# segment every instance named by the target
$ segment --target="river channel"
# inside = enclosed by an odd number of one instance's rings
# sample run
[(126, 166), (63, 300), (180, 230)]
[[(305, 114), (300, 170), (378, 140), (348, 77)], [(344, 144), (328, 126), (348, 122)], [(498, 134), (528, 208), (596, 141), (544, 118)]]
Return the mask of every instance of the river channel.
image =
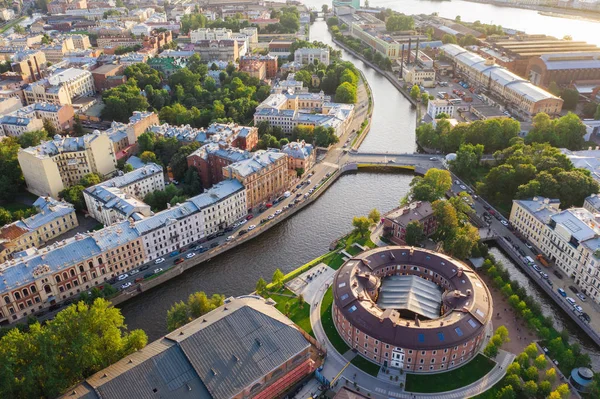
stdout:
[[(167, 332), (165, 319), (167, 311), (173, 303), (183, 300), (196, 291), (204, 291), (208, 294), (221, 293), (227, 296), (244, 294), (253, 291), (256, 282), (260, 276), (268, 280), (277, 267), (286, 273), (326, 252), (330, 243), (350, 230), (352, 217), (366, 214), (372, 207), (384, 211), (395, 207), (408, 190), (412, 175), (406, 174), (382, 174), (360, 173), (343, 176), (312, 205), (249, 242), (196, 267), (148, 292), (139, 295), (121, 305), (123, 315), (129, 328), (140, 328), (146, 331), (150, 340), (155, 340)], [(415, 148), (415, 112), (408, 101), (386, 80), (347, 52), (343, 52), (343, 58), (352, 62), (363, 72), (371, 87), (375, 103), (371, 131), (361, 146), (360, 151), (397, 152), (413, 152)], [(590, 340), (571, 323), (566, 316), (555, 310), (550, 300), (529, 281), (526, 276), (501, 253), (493, 248), (495, 256), (502, 261), (516, 279), (530, 291), (541, 303), (545, 313), (553, 317), (559, 329), (564, 327), (569, 330), (574, 341), (579, 342), (591, 356), (596, 370), (600, 364), (600, 353)], [(310, 35), (312, 40), (320, 40), (337, 48), (332, 41), (325, 24), (321, 19), (311, 26)], [(403, 0), (402, 4), (441, 4), (436, 2)], [(474, 7), (482, 4), (458, 2)], [(519, 14), (527, 10), (514, 10)], [(313, 1), (319, 8), (322, 3)], [(372, 1), (372, 5), (379, 5), (377, 1)], [(419, 11), (428, 14), (434, 11)]]

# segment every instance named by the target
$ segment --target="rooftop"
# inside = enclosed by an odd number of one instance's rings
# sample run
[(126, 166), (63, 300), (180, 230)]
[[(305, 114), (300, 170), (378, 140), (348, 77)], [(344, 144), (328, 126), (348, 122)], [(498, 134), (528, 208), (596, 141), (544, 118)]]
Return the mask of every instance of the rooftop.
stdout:
[(439, 287), (434, 283), (417, 276), (402, 275), (404, 276), (391, 276), (383, 279), (377, 304), (382, 309), (408, 310), (427, 318), (434, 319), (439, 317), (440, 313), (442, 298), (442, 293)]
[(225, 167), (242, 177), (246, 177), (276, 163), (281, 158), (286, 156), (285, 153), (272, 150), (267, 151), (261, 150), (254, 153), (255, 154), (251, 158), (234, 163)]

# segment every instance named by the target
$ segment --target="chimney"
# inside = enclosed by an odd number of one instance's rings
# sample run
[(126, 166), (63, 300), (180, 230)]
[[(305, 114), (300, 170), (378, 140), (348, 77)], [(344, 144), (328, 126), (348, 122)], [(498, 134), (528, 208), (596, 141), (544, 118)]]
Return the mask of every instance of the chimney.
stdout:
[(409, 39), (408, 50), (407, 65), (411, 64), (410, 63), (410, 55), (412, 44), (412, 39), (410, 36)]
[(418, 36), (417, 38), (417, 42), (415, 52), (415, 65), (417, 65), (419, 64), (418, 59), (419, 46), (419, 42), (420, 38)]
[(402, 44), (401, 57), (401, 63), (400, 74), (400, 78), (403, 78), (403, 74), (404, 56), (404, 44)]

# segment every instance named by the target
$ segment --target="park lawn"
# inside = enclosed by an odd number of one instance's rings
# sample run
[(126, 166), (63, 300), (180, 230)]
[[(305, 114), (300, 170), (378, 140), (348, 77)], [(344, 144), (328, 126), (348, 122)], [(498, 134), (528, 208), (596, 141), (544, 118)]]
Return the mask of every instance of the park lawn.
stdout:
[(363, 371), (373, 376), (377, 376), (380, 369), (380, 366), (370, 361), (358, 354), (352, 359), (351, 363), (358, 368)]
[(9, 22), (6, 24), (1, 28), (0, 29), (0, 33), (4, 33), (5, 32), (25, 19), (25, 16), (23, 16), (21, 17)]
[(323, 298), (321, 305), (321, 320), (323, 328), (329, 340), (335, 348), (339, 353), (343, 354), (349, 350), (350, 348), (345, 342), (339, 335), (333, 322), (332, 306), (333, 300), (332, 288), (330, 287), (326, 292)]
[[(314, 337), (314, 335), (310, 321), (310, 305), (305, 302), (301, 308), (298, 302), (298, 298), (289, 290), (285, 289), (282, 293), (285, 295), (271, 293), (267, 296), (272, 299), (277, 303), (276, 308), (281, 312), (285, 314), (286, 313), (285, 304), (289, 302), (290, 304), (290, 309), (288, 317), (296, 324), (306, 332)], [(287, 295), (291, 295), (295, 297), (285, 296)]]
[(343, 257), (343, 255), (338, 253), (339, 254), (335, 254), (335, 256), (331, 258), (327, 264), (328, 264), (328, 266), (335, 270), (338, 270), (344, 262)]
[(406, 383), (406, 392), (431, 393), (451, 391), (468, 385), (475, 382), (487, 374), (494, 366), (494, 362), (481, 354), (478, 354), (475, 358), (463, 366), (451, 371), (435, 374), (428, 375), (422, 374), (407, 374)]
[(355, 246), (351, 246), (346, 252), (348, 252), (350, 255), (355, 256), (362, 252), (363, 251), (359, 248)]

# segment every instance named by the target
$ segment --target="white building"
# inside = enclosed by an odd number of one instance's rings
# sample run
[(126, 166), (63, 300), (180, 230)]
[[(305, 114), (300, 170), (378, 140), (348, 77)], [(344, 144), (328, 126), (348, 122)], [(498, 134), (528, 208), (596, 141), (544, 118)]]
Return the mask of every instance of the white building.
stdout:
[(131, 33), (136, 36), (149, 36), (153, 29), (153, 28), (143, 23), (139, 23), (141, 24), (136, 25), (131, 28)]
[(242, 184), (235, 180), (225, 180), (215, 185), (204, 193), (189, 199), (185, 202), (172, 207), (135, 223), (135, 228), (143, 238), (143, 243), (147, 256), (147, 260), (152, 260), (168, 254), (184, 246), (195, 242), (234, 223), (247, 215), (246, 192)]
[(535, 196), (532, 200), (515, 200), (511, 211), (510, 220), (515, 229), (519, 232), (533, 244), (538, 247), (543, 255), (557, 267), (574, 280), (584, 293), (600, 304), (600, 224), (593, 213), (585, 208), (572, 208), (560, 211), (558, 200), (552, 200)]
[(255, 27), (246, 27), (248, 28), (244, 28), (240, 29), (240, 33), (245, 35), (249, 38), (249, 42), (251, 45), (254, 44), (258, 43), (258, 29)]
[(330, 65), (330, 57), (329, 50), (325, 48), (300, 48), (295, 51), (294, 56), (294, 61), (303, 65), (314, 64), (315, 60), (326, 65)]
[(223, 28), (213, 28), (215, 29), (207, 28), (200, 28), (190, 32), (190, 37), (191, 43), (196, 43), (202, 40), (224, 40), (232, 38), (232, 30)]
[(126, 220), (131, 217), (135, 219), (140, 219), (151, 215), (150, 207), (141, 201), (149, 193), (160, 190), (164, 190), (165, 186), (164, 181), (163, 168), (157, 164), (149, 163), (143, 167), (88, 188), (83, 193), (87, 208), (92, 217), (105, 225), (108, 225)]
[(451, 118), (453, 117), (455, 110), (455, 106), (450, 103), (449, 101), (445, 100), (429, 100), (427, 107), (427, 113), (432, 119), (436, 119), (436, 116), (441, 113), (445, 113)]
[(56, 104), (72, 104), (72, 100), (76, 97), (83, 96), (93, 96), (95, 92), (94, 80), (91, 71), (73, 68), (68, 69), (60, 70), (55, 74), (45, 79), (31, 84), (24, 89), (25, 98), (28, 104), (36, 102), (46, 102)]

